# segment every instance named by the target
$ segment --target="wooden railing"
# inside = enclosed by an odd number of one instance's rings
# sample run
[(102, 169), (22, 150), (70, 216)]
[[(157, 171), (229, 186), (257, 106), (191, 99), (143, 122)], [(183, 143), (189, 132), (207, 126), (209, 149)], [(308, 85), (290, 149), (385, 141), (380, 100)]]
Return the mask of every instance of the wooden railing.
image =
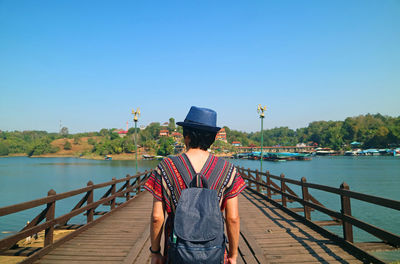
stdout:
[[(337, 188), (318, 184), (308, 183), (304, 177), (300, 181), (286, 178), (283, 173), (279, 176), (272, 175), (268, 171), (264, 173), (257, 170), (252, 170), (238, 167), (238, 171), (246, 181), (250, 190), (265, 199), (279, 205), (298, 216), (306, 222), (316, 225), (328, 233), (334, 236), (334, 234), (321, 226), (336, 225), (342, 225), (343, 234), (340, 238), (349, 243), (354, 244), (353, 231), (354, 226), (376, 237), (383, 243), (395, 248), (400, 248), (400, 236), (368, 223), (357, 218), (352, 215), (351, 206), (351, 199), (354, 199), (376, 205), (400, 211), (400, 201), (393, 200), (352, 191), (349, 190), (349, 185), (344, 182)], [(310, 189), (313, 189), (338, 195), (340, 196), (341, 206), (341, 210), (337, 211), (328, 208), (311, 195)], [(329, 216), (333, 220), (325, 221), (311, 221), (311, 211), (318, 211)], [(296, 194), (287, 184), (298, 185), (301, 189), (301, 194)], [(298, 202), (303, 207), (297, 208), (288, 208), (287, 202)], [(280, 195), (280, 199), (272, 199), (272, 195)]]
[[(18, 204), (8, 206), (0, 208), (0, 217), (20, 212), (25, 210), (42, 206), (46, 206), (33, 220), (20, 231), (15, 234), (0, 240), (0, 252), (3, 252), (15, 246), (17, 242), (23, 239), (34, 235), (44, 230), (45, 231), (43, 248), (50, 248), (54, 242), (53, 236), (55, 228), (62, 228), (67, 226), (68, 222), (71, 218), (81, 214), (86, 215), (86, 224), (80, 226), (74, 233), (78, 232), (85, 229), (85, 227), (119, 207), (123, 205), (127, 201), (133, 198), (142, 191), (142, 187), (152, 171), (146, 171), (133, 176), (128, 175), (124, 178), (118, 179), (113, 178), (111, 181), (98, 184), (94, 184), (90, 180), (87, 184), (87, 187), (71, 191), (58, 194), (53, 190), (50, 190), (47, 197), (42, 198)], [(83, 196), (70, 212), (55, 218), (56, 202), (68, 198), (79, 195), (84, 194)], [(94, 202), (94, 191), (97, 189), (109, 187), (103, 196), (98, 200)], [(110, 205), (109, 211), (102, 211), (104, 212), (94, 211), (101, 205)], [(119, 203), (115, 200), (118, 198), (124, 198), (125, 202)], [(116, 188), (118, 183), (124, 183), (117, 191)], [(95, 220), (94, 215), (101, 215)]]

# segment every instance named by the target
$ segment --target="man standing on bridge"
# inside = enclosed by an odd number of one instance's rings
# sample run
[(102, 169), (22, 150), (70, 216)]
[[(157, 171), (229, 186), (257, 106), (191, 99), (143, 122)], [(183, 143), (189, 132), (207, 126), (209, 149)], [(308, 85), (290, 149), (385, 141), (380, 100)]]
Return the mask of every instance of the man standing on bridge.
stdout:
[[(183, 127), (183, 131), (184, 139), (187, 151), (183, 154), (175, 157), (165, 159), (159, 164), (146, 183), (144, 188), (153, 194), (154, 198), (151, 220), (151, 245), (150, 250), (152, 254), (152, 263), (156, 264), (163, 263), (175, 263), (174, 259), (168, 258), (168, 251), (171, 247), (170, 243), (176, 239), (175, 233), (173, 233), (174, 223), (174, 218), (179, 199), (183, 190), (188, 188), (188, 178), (195, 181), (196, 179), (203, 178), (209, 188), (216, 191), (219, 204), (217, 210), (225, 210), (226, 226), (227, 234), (229, 242), (229, 254), (225, 253), (222, 260), (217, 264), (224, 263), (235, 264), (238, 254), (238, 249), (240, 226), (237, 195), (247, 186), (232, 164), (211, 154), (208, 150), (215, 140), (215, 137), (220, 128), (216, 126), (216, 112), (210, 109), (196, 107), (192, 106), (184, 121), (176, 124)], [(168, 215), (165, 226), (165, 246), (163, 256), (161, 253), (160, 241), (165, 217), (164, 211), (167, 211)], [(204, 186), (202, 180), (198, 185)]]

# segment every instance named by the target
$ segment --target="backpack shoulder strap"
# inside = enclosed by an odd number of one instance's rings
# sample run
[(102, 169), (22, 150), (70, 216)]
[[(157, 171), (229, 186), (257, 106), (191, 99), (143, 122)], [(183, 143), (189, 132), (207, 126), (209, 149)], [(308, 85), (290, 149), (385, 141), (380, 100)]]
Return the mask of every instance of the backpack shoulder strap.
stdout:
[(235, 168), (233, 164), (227, 161), (222, 158), (216, 157), (215, 156), (212, 158), (217, 159), (212, 161), (213, 163), (211, 167), (213, 168), (213, 169), (208, 180), (208, 181), (210, 188), (217, 190), (218, 195), (218, 199), (222, 202), (222, 197), (224, 192), (227, 187), (228, 183), (232, 182), (232, 178), (234, 177)]
[(171, 160), (174, 164), (176, 168), (182, 177), (184, 181), (187, 188), (189, 188), (192, 181), (192, 177), (189, 175), (189, 171), (186, 167), (184, 163), (182, 155), (178, 156), (171, 156), (170, 158)]
[(181, 156), (176, 156), (170, 157), (171, 161), (172, 161), (182, 177), (185, 183), (187, 188), (194, 187), (199, 187), (208, 188), (209, 184), (208, 185), (208, 181), (203, 174), (199, 173), (195, 173), (186, 155), (179, 155)]

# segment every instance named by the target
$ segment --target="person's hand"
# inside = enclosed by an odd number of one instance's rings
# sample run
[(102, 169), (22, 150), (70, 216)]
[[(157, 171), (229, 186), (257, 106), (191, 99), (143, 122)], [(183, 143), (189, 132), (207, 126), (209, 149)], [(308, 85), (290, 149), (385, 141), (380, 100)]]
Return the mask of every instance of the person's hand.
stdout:
[[(160, 254), (152, 254), (151, 259), (151, 264), (164, 264), (165, 262), (165, 257), (164, 257)], [(236, 263), (235, 261), (234, 263)]]
[(236, 264), (237, 262), (236, 256), (235, 258), (229, 257), (228, 258), (228, 264)]

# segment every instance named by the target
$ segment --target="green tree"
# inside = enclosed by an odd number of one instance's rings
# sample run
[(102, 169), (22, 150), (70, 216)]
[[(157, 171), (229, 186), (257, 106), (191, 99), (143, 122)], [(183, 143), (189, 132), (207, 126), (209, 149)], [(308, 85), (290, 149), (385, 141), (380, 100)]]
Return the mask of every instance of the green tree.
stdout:
[(94, 145), (96, 144), (96, 141), (92, 138), (88, 138), (87, 142), (89, 143), (87, 144)]
[(169, 120), (168, 128), (169, 132), (170, 132), (174, 131), (176, 127), (175, 123), (175, 119), (171, 117)]
[(76, 135), (72, 138), (74, 139), (73, 142), (76, 146), (77, 145), (81, 143), (81, 141), (79, 135)]
[(159, 141), (159, 147), (157, 151), (157, 154), (162, 156), (166, 156), (172, 154), (174, 149), (173, 145), (174, 141), (173, 138), (169, 137), (161, 137)]
[(119, 133), (113, 132), (111, 132), (110, 135), (110, 139), (112, 140), (120, 138), (118, 134)]
[(72, 148), (71, 143), (67, 140), (65, 141), (63, 146), (64, 150), (71, 150)]
[(151, 151), (153, 151), (157, 150), (157, 142), (154, 140), (148, 140), (144, 142), (143, 146), (147, 149)]
[(60, 135), (64, 137), (68, 135), (69, 133), (68, 128), (66, 127), (62, 127), (60, 131)]
[(101, 136), (105, 136), (104, 137), (109, 135), (109, 130), (104, 128), (102, 129), (101, 129), (99, 133), (100, 133)]
[(223, 152), (234, 152), (236, 150), (235, 147), (230, 144), (220, 140), (216, 140), (213, 144), (212, 147), (213, 150), (218, 153)]
[(51, 140), (48, 138), (43, 138), (33, 142), (33, 143), (29, 148), (27, 152), (27, 153), (29, 156), (46, 154), (49, 153), (54, 153), (58, 151), (59, 150), (58, 148), (51, 145), (50, 142)]
[(0, 156), (5, 156), (9, 154), (9, 150), (8, 147), (5, 143), (1, 142), (0, 143)]

